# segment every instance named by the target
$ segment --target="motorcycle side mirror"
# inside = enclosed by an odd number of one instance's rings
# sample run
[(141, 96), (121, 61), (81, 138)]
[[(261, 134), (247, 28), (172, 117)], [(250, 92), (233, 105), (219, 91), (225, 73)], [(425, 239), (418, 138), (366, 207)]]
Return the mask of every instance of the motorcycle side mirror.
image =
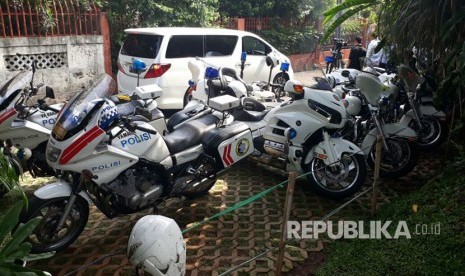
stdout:
[(45, 98), (55, 99), (54, 91), (51, 87), (47, 86), (46, 87), (46, 91)]
[(269, 67), (274, 67), (275, 65), (273, 60), (274, 59), (269, 56), (267, 56), (265, 62), (266, 60), (266, 65)]
[(351, 73), (347, 70), (343, 70), (341, 73), (342, 76), (346, 78), (349, 78), (350, 74)]
[(247, 59), (247, 52), (243, 51), (241, 54), (241, 62), (245, 62)]
[(132, 64), (131, 71), (137, 74), (139, 74), (145, 71), (146, 69), (146, 63), (139, 59), (135, 59)]

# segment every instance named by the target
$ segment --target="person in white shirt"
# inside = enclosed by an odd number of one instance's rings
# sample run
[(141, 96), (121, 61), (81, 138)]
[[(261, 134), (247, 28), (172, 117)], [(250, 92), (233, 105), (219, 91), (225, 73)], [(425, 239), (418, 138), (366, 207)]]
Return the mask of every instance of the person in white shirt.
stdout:
[(379, 43), (379, 39), (377, 38), (377, 34), (373, 31), (370, 35), (371, 40), (367, 48), (366, 59), (367, 64), (370, 65), (375, 66), (379, 66), (382, 58), (385, 57), (384, 52), (382, 49), (376, 53), (375, 54), (375, 49)]

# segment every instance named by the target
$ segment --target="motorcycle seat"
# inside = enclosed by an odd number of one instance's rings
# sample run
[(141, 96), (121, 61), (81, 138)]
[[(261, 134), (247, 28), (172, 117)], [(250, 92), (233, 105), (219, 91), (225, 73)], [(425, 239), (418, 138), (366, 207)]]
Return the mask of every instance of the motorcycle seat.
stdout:
[(236, 120), (240, 121), (255, 122), (262, 120), (265, 116), (271, 109), (267, 109), (264, 105), (252, 97), (243, 97), (241, 100), (241, 106), (235, 109), (231, 113)]
[(167, 128), (169, 132), (173, 131), (175, 126), (194, 116), (205, 109), (205, 105), (204, 105), (200, 103), (198, 104), (193, 106), (179, 111), (172, 115), (169, 119), (167, 123)]
[(211, 114), (208, 114), (199, 118), (188, 122), (182, 125), (177, 129), (163, 137), (168, 148), (171, 154), (175, 154), (191, 147), (197, 145), (201, 144), (202, 139), (205, 134), (209, 131), (215, 128), (219, 118)]

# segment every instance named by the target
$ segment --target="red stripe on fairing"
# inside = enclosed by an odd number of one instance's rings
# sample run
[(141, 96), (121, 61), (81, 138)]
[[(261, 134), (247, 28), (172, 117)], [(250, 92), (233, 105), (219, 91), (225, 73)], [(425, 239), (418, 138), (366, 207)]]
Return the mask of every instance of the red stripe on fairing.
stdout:
[(228, 153), (228, 149), (230, 145), (228, 145), (224, 148), (223, 153), (223, 158), (222, 158), (224, 162), (227, 165), (225, 166), (229, 166), (229, 161), (227, 157)]
[(70, 145), (70, 146), (65, 149), (60, 159), (60, 164), (65, 164), (68, 162), (93, 140), (105, 132), (102, 129), (97, 126), (95, 126), (91, 129), (76, 141)]
[(0, 124), (1, 124), (12, 116), (17, 114), (17, 111), (13, 108), (11, 108), (6, 110), (0, 114)]
[(228, 151), (228, 155), (227, 157), (229, 161), (229, 166), (233, 164), (234, 162), (234, 161), (231, 155), (230, 156), (231, 152), (232, 144), (230, 144), (229, 147)]
[(224, 148), (223, 154), (223, 158), (222, 158), (226, 165), (227, 166), (229, 166), (233, 164), (235, 162), (231, 159), (233, 158), (230, 156), (231, 147), (231, 143)]

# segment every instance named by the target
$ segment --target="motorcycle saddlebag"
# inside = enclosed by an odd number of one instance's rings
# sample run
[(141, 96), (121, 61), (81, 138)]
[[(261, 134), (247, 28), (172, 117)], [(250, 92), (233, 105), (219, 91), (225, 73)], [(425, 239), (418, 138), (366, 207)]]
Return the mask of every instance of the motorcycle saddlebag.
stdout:
[(202, 140), (202, 142), (205, 152), (213, 157), (217, 160), (221, 160), (224, 168), (228, 167), (244, 158), (250, 154), (253, 153), (254, 149), (252, 135), (249, 127), (245, 123), (236, 121), (231, 124), (220, 128), (216, 128), (209, 131)]

